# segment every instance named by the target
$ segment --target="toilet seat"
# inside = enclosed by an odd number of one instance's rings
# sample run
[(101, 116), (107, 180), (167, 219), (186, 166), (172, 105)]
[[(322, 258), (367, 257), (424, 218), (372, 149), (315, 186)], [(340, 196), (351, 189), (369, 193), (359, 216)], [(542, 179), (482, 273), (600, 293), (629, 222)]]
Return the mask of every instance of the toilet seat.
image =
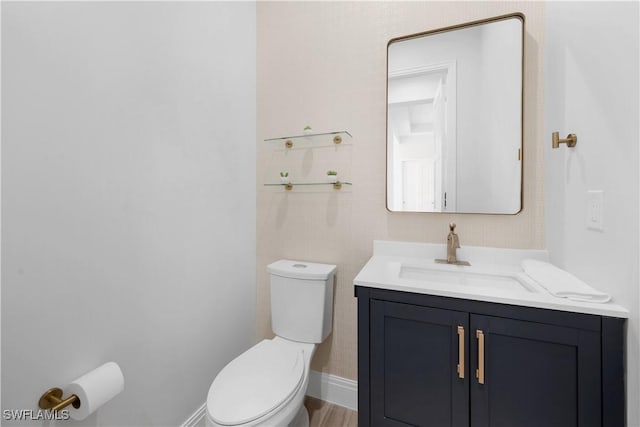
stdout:
[(289, 402), (301, 386), (305, 377), (305, 360), (302, 348), (290, 345), (286, 345), (276, 340), (264, 340), (241, 355), (228, 364), (217, 376), (211, 386), (207, 399), (207, 406), (209, 414), (212, 420), (221, 425), (237, 425), (249, 423), (266, 415)]

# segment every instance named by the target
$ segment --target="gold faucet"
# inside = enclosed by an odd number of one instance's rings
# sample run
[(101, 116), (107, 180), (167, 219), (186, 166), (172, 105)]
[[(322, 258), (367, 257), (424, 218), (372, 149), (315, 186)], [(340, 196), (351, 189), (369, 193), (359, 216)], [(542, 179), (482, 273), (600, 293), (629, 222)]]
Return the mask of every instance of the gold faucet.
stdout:
[(453, 264), (457, 263), (457, 258), (456, 254), (457, 248), (460, 248), (459, 238), (455, 231), (456, 224), (452, 221), (449, 225), (449, 233), (447, 237), (447, 263)]
[(435, 262), (438, 263), (444, 263), (458, 265), (465, 265), (469, 267), (470, 263), (466, 261), (459, 261), (457, 258), (457, 249), (460, 248), (459, 236), (455, 232), (456, 223), (452, 222), (449, 225), (449, 233), (447, 237), (447, 259), (436, 259)]

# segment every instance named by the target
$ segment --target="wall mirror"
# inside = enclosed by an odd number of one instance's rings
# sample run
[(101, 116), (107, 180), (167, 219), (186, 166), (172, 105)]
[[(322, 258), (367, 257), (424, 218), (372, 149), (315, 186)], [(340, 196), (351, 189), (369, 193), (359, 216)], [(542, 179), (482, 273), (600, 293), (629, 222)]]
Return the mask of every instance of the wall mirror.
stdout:
[(387, 94), (387, 208), (391, 211), (504, 214), (516, 214), (522, 209), (522, 135), (524, 18), (520, 13), (485, 20), (394, 39), (388, 43)]

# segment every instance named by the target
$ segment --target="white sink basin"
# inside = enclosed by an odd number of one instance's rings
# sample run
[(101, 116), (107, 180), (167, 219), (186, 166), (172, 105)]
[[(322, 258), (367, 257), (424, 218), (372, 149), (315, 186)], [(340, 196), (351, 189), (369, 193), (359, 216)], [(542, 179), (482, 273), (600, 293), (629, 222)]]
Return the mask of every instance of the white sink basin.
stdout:
[(612, 303), (598, 304), (555, 297), (526, 274), (521, 263), (526, 259), (549, 261), (546, 251), (523, 249), (508, 249), (467, 246), (458, 250), (458, 258), (471, 262), (471, 266), (465, 266), (446, 264), (438, 264), (434, 261), (443, 257), (447, 252), (447, 246), (430, 243), (398, 242), (375, 240), (373, 247), (373, 255), (352, 281), (359, 288), (382, 289), (413, 294), (420, 294), (505, 304), (625, 318), (629, 318), (629, 310)]
[(399, 277), (403, 279), (417, 280), (435, 283), (502, 290), (536, 292), (534, 288), (516, 274), (502, 273), (490, 273), (473, 271), (471, 267), (440, 266), (436, 265), (431, 266), (421, 265), (402, 264), (399, 273)]
[(435, 259), (441, 259), (447, 251), (446, 245), (408, 242), (381, 241), (377, 239), (374, 243), (373, 255), (353, 280), (355, 286), (361, 288), (378, 289), (404, 292), (410, 294), (420, 294), (488, 302), (625, 318), (629, 318), (629, 312), (623, 307), (610, 303), (598, 304), (555, 297), (526, 274), (522, 267), (522, 262), (526, 259), (548, 261), (548, 254), (541, 250), (465, 247), (458, 249), (458, 258), (470, 262), (471, 266), (464, 266), (436, 263)]

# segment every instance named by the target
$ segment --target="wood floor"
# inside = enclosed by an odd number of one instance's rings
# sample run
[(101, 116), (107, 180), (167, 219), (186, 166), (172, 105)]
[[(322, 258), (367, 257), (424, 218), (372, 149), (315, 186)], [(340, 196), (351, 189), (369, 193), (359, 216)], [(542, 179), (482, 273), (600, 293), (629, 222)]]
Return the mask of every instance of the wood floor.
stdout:
[(328, 403), (324, 401), (307, 396), (304, 404), (308, 411), (310, 420), (310, 427), (357, 427), (357, 412), (346, 408)]

